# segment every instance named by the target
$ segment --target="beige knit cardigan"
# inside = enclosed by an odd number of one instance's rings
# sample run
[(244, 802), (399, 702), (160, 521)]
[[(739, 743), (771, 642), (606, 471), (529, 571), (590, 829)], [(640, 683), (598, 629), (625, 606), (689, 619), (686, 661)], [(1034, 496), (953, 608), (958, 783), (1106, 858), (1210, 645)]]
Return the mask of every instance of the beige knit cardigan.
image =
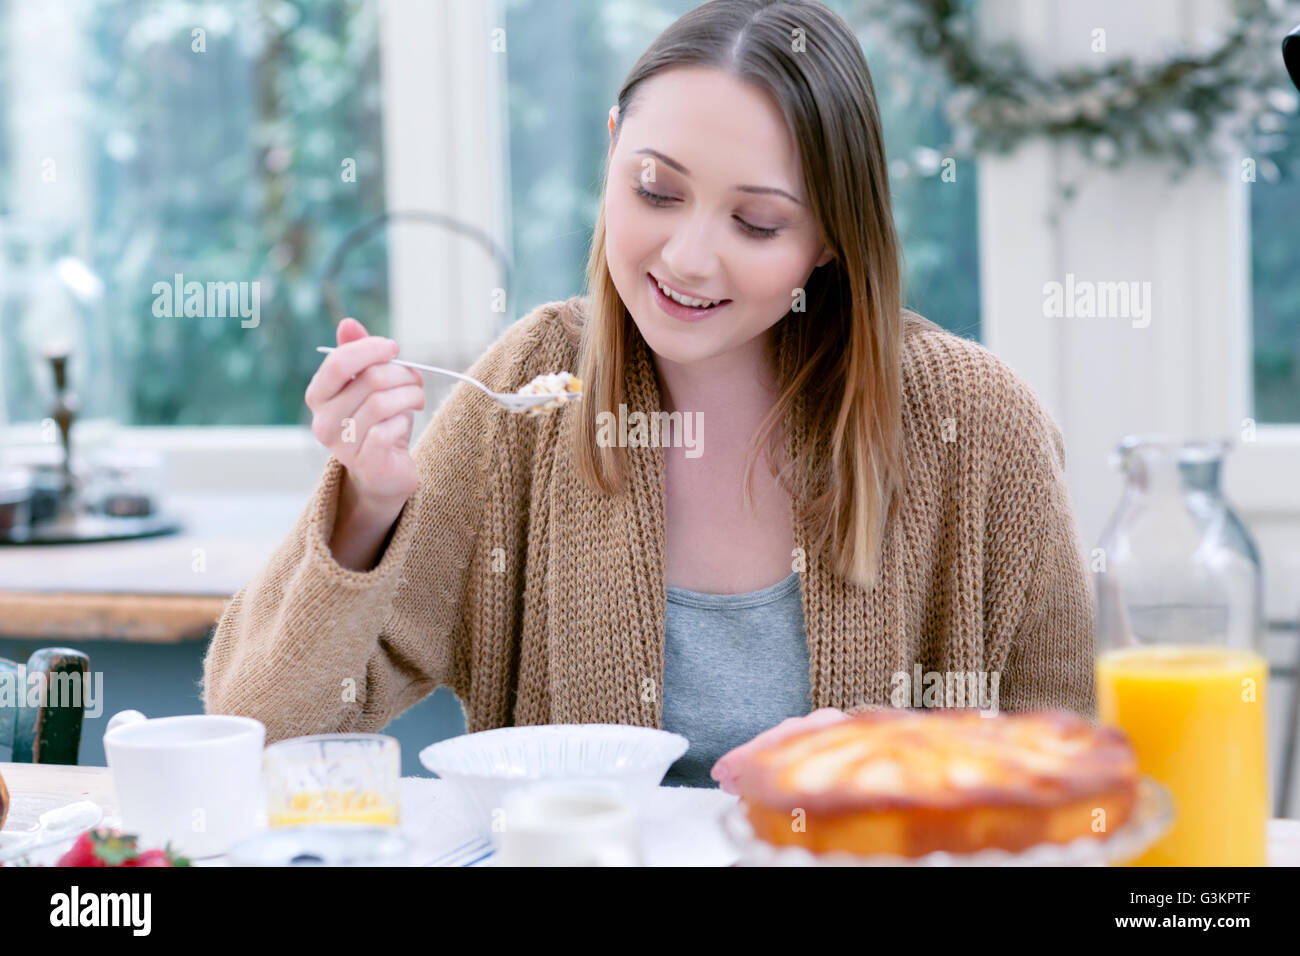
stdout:
[[(312, 732), (377, 731), (440, 686), (450, 686), (465, 707), (468, 732), (522, 724), (608, 722), (661, 727), (665, 618), (664, 468), (661, 449), (629, 448), (630, 490), (604, 497), (581, 483), (566, 432), (576, 422), (575, 405), (542, 419), (509, 414), (471, 387), (459, 383), (437, 411), (412, 452), (421, 477), (376, 567), (364, 573), (340, 567), (328, 549), (344, 467), (333, 457), (291, 532), (223, 611), (205, 657), (202, 692), (206, 712), (253, 716), (266, 724), (269, 741)], [(1091, 593), (1064, 480), (1064, 447), (1059, 429), (1026, 382), (983, 346), (928, 324), (909, 329), (902, 346), (902, 424), (908, 478), (900, 509), (886, 526), (880, 583), (868, 591), (835, 575), (820, 556), (810, 554), (800, 578), (814, 708), (888, 706), (900, 672), (998, 673), (1001, 710), (1062, 706), (1095, 719)], [(496, 390), (511, 391), (540, 373), (576, 368), (576, 342), (559, 317), (566, 301), (544, 303), (506, 329), (470, 372)], [(628, 410), (659, 410), (657, 384), (647, 346), (635, 333), (626, 368)], [(816, 539), (796, 502), (792, 502), (796, 545)], [(580, 311), (587, 300), (574, 297), (566, 305)]]

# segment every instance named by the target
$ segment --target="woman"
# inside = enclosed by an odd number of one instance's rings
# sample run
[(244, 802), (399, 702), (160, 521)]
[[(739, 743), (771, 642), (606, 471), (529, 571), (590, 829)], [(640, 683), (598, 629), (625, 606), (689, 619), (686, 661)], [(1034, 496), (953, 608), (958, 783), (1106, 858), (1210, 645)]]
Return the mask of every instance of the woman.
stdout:
[(1061, 433), (1029, 387), (992, 353), (901, 308), (899, 257), (874, 90), (857, 39), (838, 16), (817, 2), (712, 0), (677, 20), (641, 56), (612, 109), (603, 202), (593, 235), (586, 296), (543, 305), (509, 327), (470, 371), (496, 391), (512, 391), (539, 374), (576, 369), (585, 395), (545, 418), (513, 415), (463, 384), (441, 406), (411, 454), (412, 412), (424, 405), (419, 374), (387, 363), (398, 348), (349, 319), (306, 392), (315, 434), (332, 452), (324, 477), (289, 537), (225, 610), (205, 662), (205, 708), (261, 718), (271, 739), (316, 732), (378, 729), (443, 684), (463, 701), (469, 732), (516, 724), (618, 722), (678, 730), (692, 742), (665, 782), (734, 787), (756, 734), (778, 735), (867, 707), (962, 704), (936, 687), (967, 689), (966, 705), (1012, 710), (1050, 705), (1093, 714), (1091, 599), (1066, 490)]

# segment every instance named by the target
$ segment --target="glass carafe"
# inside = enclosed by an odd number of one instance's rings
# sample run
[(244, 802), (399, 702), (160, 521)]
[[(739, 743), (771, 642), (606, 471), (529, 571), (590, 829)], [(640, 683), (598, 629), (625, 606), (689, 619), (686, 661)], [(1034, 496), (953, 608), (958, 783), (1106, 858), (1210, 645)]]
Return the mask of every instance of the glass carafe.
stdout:
[(1223, 496), (1219, 477), (1230, 442), (1222, 439), (1184, 439), (1162, 435), (1130, 435), (1121, 441), (1109, 460), (1125, 477), (1122, 497), (1091, 559), (1097, 618), (1097, 650), (1154, 644), (1206, 645), (1263, 652), (1263, 582), (1258, 550), (1250, 533)]
[(1168, 790), (1176, 812), (1171, 830), (1131, 864), (1139, 866), (1258, 866), (1266, 864), (1269, 787), (1267, 760), (1267, 661), (1263, 655), (1262, 572), (1255, 543), (1220, 491), (1220, 472), (1229, 442), (1215, 439), (1185, 440), (1164, 436), (1128, 436), (1111, 457), (1126, 479), (1121, 501), (1093, 557), (1093, 578), (1098, 612), (1097, 711), (1100, 722), (1122, 729), (1133, 745), (1140, 772)]

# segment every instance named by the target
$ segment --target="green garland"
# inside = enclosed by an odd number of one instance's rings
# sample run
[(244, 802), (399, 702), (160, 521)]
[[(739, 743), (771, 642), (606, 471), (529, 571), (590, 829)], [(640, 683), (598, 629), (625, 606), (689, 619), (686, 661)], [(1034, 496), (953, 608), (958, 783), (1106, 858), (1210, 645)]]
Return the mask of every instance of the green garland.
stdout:
[[(859, 0), (858, 22), (876, 21), (925, 61), (939, 64), (951, 89), (945, 111), (954, 136), (940, 152), (951, 157), (1007, 153), (1031, 138), (1074, 143), (1093, 166), (1115, 169), (1140, 157), (1170, 163), (1175, 182), (1198, 164), (1223, 168), (1231, 161), (1253, 160), (1260, 176), (1274, 182), (1282, 175), (1270, 156), (1287, 147), (1286, 119), (1300, 103), (1282, 62), (1281, 37), (1300, 20), (1300, 6), (1293, 0), (1230, 0), (1234, 17), (1229, 29), (1200, 51), (1178, 49), (1164, 62), (1143, 62), (1098, 52), (1101, 68), (1071, 67), (1046, 76), (1032, 68), (1018, 45), (979, 43), (973, 8), (959, 0)], [(903, 164), (903, 175), (933, 173), (935, 151), (924, 149)], [(1077, 184), (1065, 184), (1061, 192), (1068, 201)], [(1088, 50), (1091, 37), (1082, 36), (1079, 43)]]

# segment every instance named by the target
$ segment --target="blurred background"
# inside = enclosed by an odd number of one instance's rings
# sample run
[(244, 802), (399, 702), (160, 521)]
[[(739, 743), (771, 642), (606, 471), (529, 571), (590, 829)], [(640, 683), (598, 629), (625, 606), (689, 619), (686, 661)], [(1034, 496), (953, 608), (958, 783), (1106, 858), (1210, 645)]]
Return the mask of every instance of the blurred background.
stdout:
[[(326, 460), (310, 434), (303, 392), (343, 313), (402, 343), (404, 358), (463, 369), (511, 322), (540, 303), (580, 293), (606, 147), (608, 110), (636, 57), (692, 0), (157, 0), (0, 0), (0, 467), (0, 509), (20, 496), (17, 469), (44, 478), (50, 498), (73, 486), (100, 503), (98, 519), (45, 524), (50, 543), (0, 545), (0, 656), (21, 662), (40, 646), (76, 646), (104, 676), (103, 714), (87, 713), (80, 762), (101, 765), (103, 722), (125, 706), (156, 716), (199, 710), (196, 683), (212, 620), (288, 531)], [(1081, 542), (1090, 550), (1111, 535), (1127, 481), (1112, 455), (1123, 436), (1156, 432), (1230, 439), (1218, 490), (1248, 533), (1259, 569), (1260, 636), (1277, 670), (1271, 709), (1275, 776), (1293, 772), (1294, 668), (1300, 634), (1300, 166), (1296, 93), (1281, 62), (1281, 37), (1300, 23), (1300, 4), (1276, 0), (976, 0), (827, 0), (858, 31), (879, 96), (906, 272), (906, 305), (1003, 356), (1031, 383), (1062, 427)], [(442, 689), (389, 728), (404, 742), (404, 773), (418, 773), (418, 747), (464, 730), (458, 702)], [(1050, 284), (1131, 285), (1133, 297), (1119, 314), (1050, 314)], [(447, 387), (431, 380), (420, 432)]]

